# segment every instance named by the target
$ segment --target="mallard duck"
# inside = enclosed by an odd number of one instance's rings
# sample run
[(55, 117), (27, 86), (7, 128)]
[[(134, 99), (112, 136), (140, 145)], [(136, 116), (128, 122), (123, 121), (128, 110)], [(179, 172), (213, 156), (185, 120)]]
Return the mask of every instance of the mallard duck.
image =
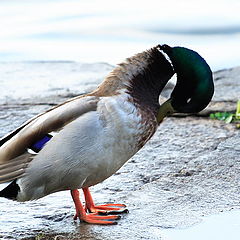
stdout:
[[(119, 217), (112, 212), (125, 212), (127, 207), (123, 204), (113, 204), (95, 205), (92, 197), (89, 188), (103, 181), (112, 175), (143, 146), (150, 139), (166, 116), (175, 112), (186, 113), (195, 113), (205, 108), (211, 99), (214, 90), (211, 70), (203, 58), (197, 53), (189, 49), (181, 47), (170, 47), (166, 45), (160, 45), (135, 55), (119, 65), (108, 75), (100, 86), (92, 92), (83, 96), (79, 96), (65, 102), (31, 119), (4, 137), (0, 141), (0, 183), (11, 182), (0, 192), (0, 196), (21, 202), (38, 199), (52, 193), (65, 190), (70, 190), (75, 205), (76, 211), (74, 218), (88, 223), (99, 224), (114, 224)], [(177, 73), (177, 82), (169, 100), (159, 106), (159, 95), (173, 74)], [(85, 199), (85, 207), (80, 201), (78, 189), (82, 189)], [(98, 213), (110, 213), (113, 215), (103, 215)]]

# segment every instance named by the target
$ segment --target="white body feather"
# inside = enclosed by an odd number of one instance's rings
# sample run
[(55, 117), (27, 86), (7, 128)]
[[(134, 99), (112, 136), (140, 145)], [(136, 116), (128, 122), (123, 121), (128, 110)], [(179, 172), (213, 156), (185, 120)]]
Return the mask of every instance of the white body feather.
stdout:
[(97, 110), (86, 113), (67, 125), (55, 136), (46, 145), (30, 163), (24, 176), (17, 181), (20, 187), (20, 191), (17, 197), (17, 201), (23, 201), (36, 199), (57, 191), (86, 187), (97, 184), (109, 177), (114, 173), (130, 158), (140, 149), (137, 145), (139, 139), (143, 132), (147, 130), (141, 123), (142, 119), (136, 108), (129, 100), (130, 96), (126, 93), (122, 93), (117, 95), (109, 97), (102, 97), (98, 103)]

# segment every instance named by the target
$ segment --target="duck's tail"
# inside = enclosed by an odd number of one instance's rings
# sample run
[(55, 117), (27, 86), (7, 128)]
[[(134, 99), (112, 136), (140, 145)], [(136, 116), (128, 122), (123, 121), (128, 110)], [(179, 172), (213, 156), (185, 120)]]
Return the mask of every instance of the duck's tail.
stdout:
[(0, 192), (0, 197), (8, 198), (9, 199), (13, 200), (17, 200), (17, 196), (20, 190), (20, 188), (16, 182), (17, 181), (16, 179), (13, 181), (6, 187), (2, 190)]

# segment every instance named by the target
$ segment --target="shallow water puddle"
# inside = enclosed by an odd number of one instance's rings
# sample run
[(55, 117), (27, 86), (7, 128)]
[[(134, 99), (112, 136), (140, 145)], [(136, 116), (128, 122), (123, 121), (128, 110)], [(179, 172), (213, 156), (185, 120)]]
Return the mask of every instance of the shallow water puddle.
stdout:
[(184, 229), (170, 229), (161, 231), (162, 236), (163, 236), (162, 240), (193, 240), (191, 239), (197, 240), (201, 240), (205, 239), (206, 240), (210, 239), (227, 240), (225, 239), (232, 240), (239, 240), (240, 232), (240, 210), (233, 210), (235, 211), (225, 212), (217, 215), (213, 215), (209, 217), (205, 217), (201, 223), (192, 227)]

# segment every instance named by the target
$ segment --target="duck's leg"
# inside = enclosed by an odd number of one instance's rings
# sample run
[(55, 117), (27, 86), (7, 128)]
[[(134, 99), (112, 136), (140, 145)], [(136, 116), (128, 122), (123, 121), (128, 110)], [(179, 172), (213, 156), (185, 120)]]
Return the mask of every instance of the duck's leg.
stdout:
[(112, 213), (126, 213), (129, 211), (126, 209), (126, 205), (122, 204), (109, 204), (99, 205), (95, 205), (92, 197), (88, 187), (87, 188), (83, 188), (83, 190), (85, 198), (86, 205), (85, 206), (85, 210), (90, 212), (91, 213), (103, 213), (107, 214)]
[(80, 200), (79, 193), (79, 192), (76, 188), (75, 190), (71, 190), (71, 194), (75, 205), (76, 211), (76, 215), (75, 213), (74, 220), (75, 220), (78, 218), (82, 221), (89, 223), (96, 224), (105, 224), (103, 225), (110, 224), (117, 224), (114, 220), (119, 219), (120, 217), (116, 215), (102, 216), (97, 215), (97, 213), (86, 213), (86, 212)]

